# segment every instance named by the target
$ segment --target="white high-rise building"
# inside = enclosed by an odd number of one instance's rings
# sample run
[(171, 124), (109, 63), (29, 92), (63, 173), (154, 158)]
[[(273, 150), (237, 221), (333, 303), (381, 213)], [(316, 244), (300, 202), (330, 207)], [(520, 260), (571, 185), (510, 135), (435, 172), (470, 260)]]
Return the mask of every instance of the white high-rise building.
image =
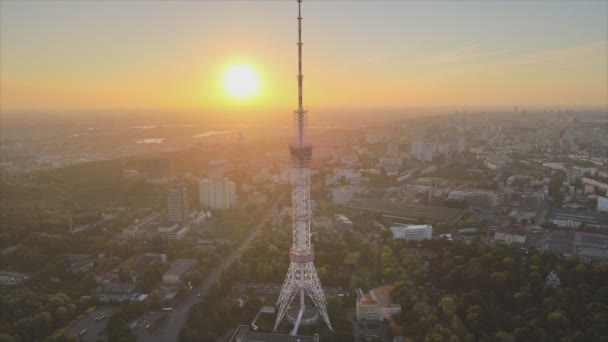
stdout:
[(199, 199), (202, 206), (220, 210), (227, 209), (236, 204), (237, 197), (236, 196), (236, 184), (226, 178), (216, 178), (212, 179), (203, 179), (199, 181)]
[(432, 225), (399, 225), (397, 226), (393, 226), (390, 228), (394, 239), (414, 240), (415, 241), (431, 239), (432, 237)]
[(422, 161), (432, 161), (433, 157), (434, 147), (432, 144), (426, 143), (419, 141), (414, 141), (411, 146), (411, 154), (414, 159)]

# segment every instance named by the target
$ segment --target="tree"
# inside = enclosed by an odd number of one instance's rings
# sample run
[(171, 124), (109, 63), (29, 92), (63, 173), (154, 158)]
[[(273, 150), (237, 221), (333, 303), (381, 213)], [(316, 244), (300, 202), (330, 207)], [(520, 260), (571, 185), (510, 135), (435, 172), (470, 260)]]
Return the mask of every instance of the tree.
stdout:
[(444, 340), (443, 336), (437, 333), (433, 332), (426, 335), (424, 341), (427, 342), (444, 342)]
[(444, 297), (439, 301), (438, 305), (442, 312), (446, 317), (451, 317), (455, 312), (455, 305), (453, 299), (449, 297)]
[(56, 309), (54, 317), (58, 324), (61, 324), (66, 322), (69, 318), (69, 312), (66, 307), (61, 306)]
[(4, 333), (0, 333), (0, 342), (14, 342), (17, 340), (12, 336)]

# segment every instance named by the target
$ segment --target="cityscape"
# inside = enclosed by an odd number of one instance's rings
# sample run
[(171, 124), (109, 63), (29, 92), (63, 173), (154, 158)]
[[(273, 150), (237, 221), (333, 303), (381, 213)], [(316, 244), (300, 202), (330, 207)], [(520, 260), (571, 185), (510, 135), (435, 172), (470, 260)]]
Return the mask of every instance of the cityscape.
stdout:
[(225, 2), (219, 1), (85, 2), (0, 0), (0, 341), (305, 342), (607, 341), (608, 333), (608, 1), (551, 2), (285, 1)]

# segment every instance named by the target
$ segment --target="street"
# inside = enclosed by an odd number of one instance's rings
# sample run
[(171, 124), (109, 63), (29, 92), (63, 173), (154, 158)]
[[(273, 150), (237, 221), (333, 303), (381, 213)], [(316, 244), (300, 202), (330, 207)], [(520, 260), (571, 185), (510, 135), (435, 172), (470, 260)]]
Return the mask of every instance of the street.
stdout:
[[(138, 330), (138, 341), (162, 342), (177, 341), (180, 329), (187, 320), (190, 309), (193, 305), (202, 300), (207, 294), (213, 283), (219, 280), (222, 271), (238, 258), (240, 249), (252, 240), (278, 204), (284, 198), (285, 194), (284, 192), (267, 211), (259, 223), (248, 234), (235, 250), (234, 250), (219, 264), (211, 271), (198, 287), (195, 287), (183, 301), (171, 311), (169, 317), (157, 330), (152, 333), (145, 331)], [(198, 292), (200, 292), (200, 297), (196, 297)]]

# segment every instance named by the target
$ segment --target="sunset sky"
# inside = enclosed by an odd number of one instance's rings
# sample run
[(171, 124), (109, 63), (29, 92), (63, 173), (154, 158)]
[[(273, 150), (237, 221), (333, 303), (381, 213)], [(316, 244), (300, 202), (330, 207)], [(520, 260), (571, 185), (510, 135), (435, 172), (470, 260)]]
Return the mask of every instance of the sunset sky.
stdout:
[[(608, 105), (608, 1), (491, 1), (487, 2), (339, 1), (303, 1), (304, 79), (305, 102), (308, 107), (327, 108), (424, 106), (533, 105)], [(170, 2), (154, 1), (62, 1), (0, 1), (0, 102), (2, 111), (21, 109), (132, 108), (182, 108), (219, 109), (242, 108), (294, 109), (296, 104), (297, 6), (296, 1), (174, 1)], [(223, 75), (234, 64), (248, 64), (258, 73), (260, 87), (255, 96), (245, 99), (231, 98), (222, 86)]]

